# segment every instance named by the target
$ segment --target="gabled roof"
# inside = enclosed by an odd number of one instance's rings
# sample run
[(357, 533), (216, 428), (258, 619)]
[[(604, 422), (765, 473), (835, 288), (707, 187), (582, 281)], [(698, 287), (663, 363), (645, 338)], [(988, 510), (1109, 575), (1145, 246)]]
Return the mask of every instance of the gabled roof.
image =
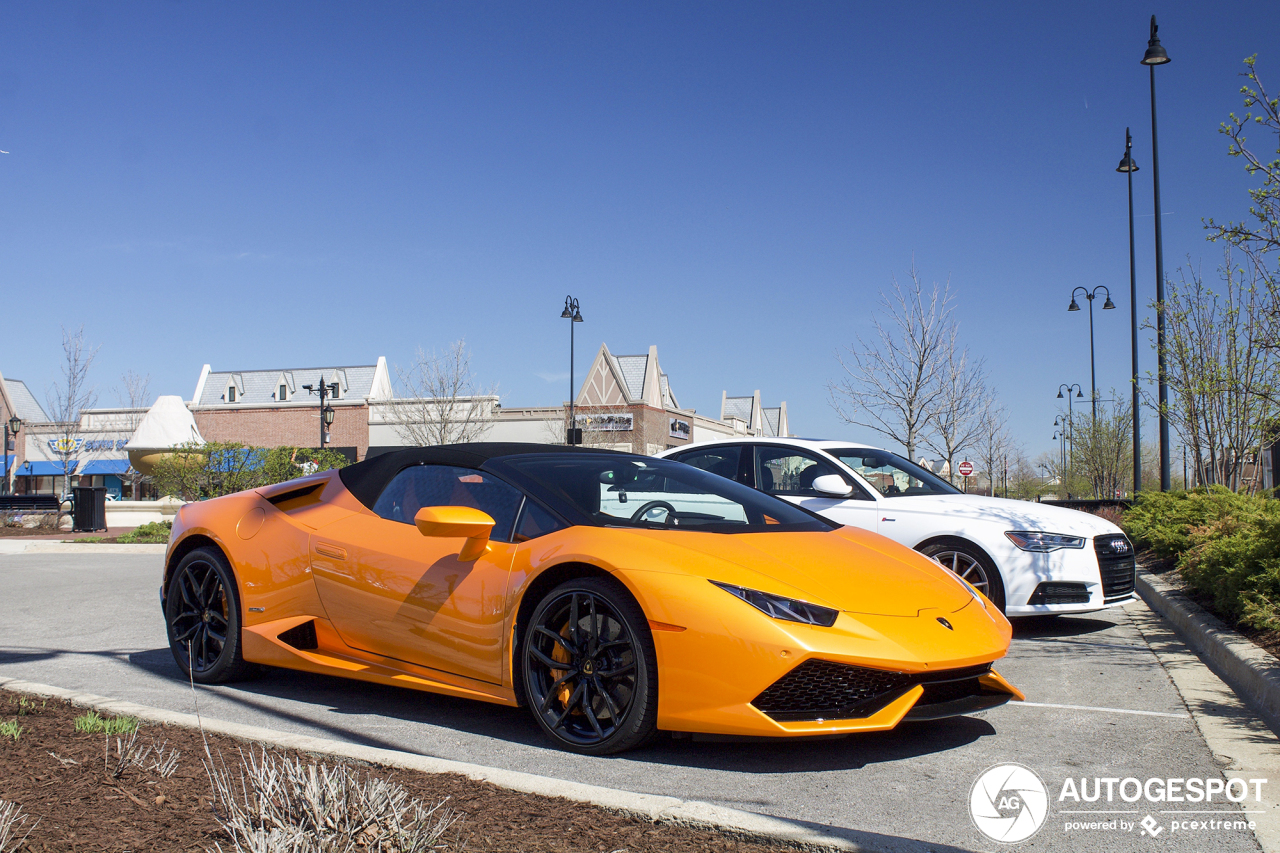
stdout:
[(722, 406), (721, 420), (726, 420), (730, 418), (735, 418), (751, 425), (753, 420), (753, 397), (725, 397)]
[(252, 370), (244, 371), (211, 371), (207, 364), (197, 387), (195, 407), (224, 406), (228, 387), (236, 387), (236, 405), (269, 405), (277, 403), (277, 389), (282, 381), (289, 386), (289, 395), (305, 394), (302, 385), (337, 382), (340, 388), (339, 399), (390, 396), (382, 387), (387, 381), (379, 373), (385, 373), (385, 360), (380, 358), (377, 365), (365, 365)]
[(24, 382), (16, 379), (4, 378), (3, 381), (7, 395), (12, 404), (15, 414), (26, 423), (49, 423), (50, 419)]

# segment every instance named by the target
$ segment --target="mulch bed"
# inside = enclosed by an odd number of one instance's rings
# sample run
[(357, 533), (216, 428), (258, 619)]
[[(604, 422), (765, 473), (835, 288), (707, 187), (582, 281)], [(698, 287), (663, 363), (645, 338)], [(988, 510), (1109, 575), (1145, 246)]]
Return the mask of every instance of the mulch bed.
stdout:
[(1257, 646), (1275, 657), (1280, 658), (1280, 631), (1258, 629), (1243, 625), (1233, 624), (1231, 619), (1216, 610), (1212, 597), (1190, 588), (1176, 569), (1176, 559), (1160, 558), (1148, 549), (1137, 553), (1137, 560), (1144, 570), (1159, 577), (1166, 583), (1174, 587), (1203, 608), (1214, 615)]
[[(143, 723), (139, 741), (164, 742), (181, 753), (177, 771), (168, 778), (137, 767), (128, 768), (119, 779), (113, 779), (104, 761), (104, 747), (115, 756), (115, 736), (75, 732), (74, 719), (86, 711), (61, 700), (36, 699), (36, 709), (20, 715), (19, 694), (0, 690), (0, 721), (17, 721), (23, 729), (18, 740), (0, 736), (0, 799), (16, 802), (38, 822), (23, 851), (205, 851), (220, 843), (225, 851), (233, 848), (213, 815), (210, 783), (201, 760), (206, 753), (199, 730)], [(443, 799), (461, 818), (447, 831), (448, 851), (516, 851), (558, 853), (613, 853), (617, 851), (723, 851), (727, 853), (778, 853), (778, 846), (737, 840), (718, 833), (633, 818), (577, 802), (514, 792), (452, 774), (425, 774), (393, 768), (361, 766), (361, 771), (398, 783), (429, 807)], [(229, 736), (206, 734), (210, 749), (231, 764), (249, 744)], [(307, 763), (338, 763), (334, 757), (302, 755)], [(298, 753), (270, 748), (283, 756)]]

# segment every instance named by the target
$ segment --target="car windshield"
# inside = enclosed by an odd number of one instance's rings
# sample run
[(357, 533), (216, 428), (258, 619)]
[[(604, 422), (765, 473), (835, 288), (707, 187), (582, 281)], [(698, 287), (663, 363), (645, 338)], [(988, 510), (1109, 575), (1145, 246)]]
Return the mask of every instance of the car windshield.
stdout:
[(553, 501), (566, 502), (599, 526), (617, 526), (727, 533), (801, 531), (825, 531), (837, 526), (786, 502), (693, 467), (669, 460), (607, 454), (510, 457), (502, 462)]
[(826, 451), (857, 473), (884, 497), (894, 497), (960, 494), (960, 490), (925, 469), (898, 456), (883, 450), (855, 448), (826, 449)]

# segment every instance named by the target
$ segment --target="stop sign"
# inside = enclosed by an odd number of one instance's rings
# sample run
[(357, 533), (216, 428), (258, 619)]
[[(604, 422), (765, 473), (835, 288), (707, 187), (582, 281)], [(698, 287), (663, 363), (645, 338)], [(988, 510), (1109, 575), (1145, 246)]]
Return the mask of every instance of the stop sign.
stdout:
[(958, 472), (961, 476), (968, 477), (972, 475), (974, 470), (973, 465), (967, 461), (962, 461), (958, 467)]

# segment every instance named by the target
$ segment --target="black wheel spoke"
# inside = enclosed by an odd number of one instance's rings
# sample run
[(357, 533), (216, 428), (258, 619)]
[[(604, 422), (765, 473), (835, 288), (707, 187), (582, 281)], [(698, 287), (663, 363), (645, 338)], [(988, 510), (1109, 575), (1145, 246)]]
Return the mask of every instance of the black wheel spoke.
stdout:
[(573, 692), (562, 711), (553, 724), (552, 728), (560, 728), (564, 723), (580, 700), (582, 695), (585, 691), (585, 682), (580, 681)]
[(559, 662), (547, 655), (535, 646), (529, 646), (529, 653), (535, 657), (544, 665), (553, 670), (562, 670), (568, 668), (573, 669), (572, 665), (566, 662)]
[(590, 692), (586, 689), (586, 682), (583, 682), (583, 697), (581, 701), (581, 707), (597, 737), (603, 739), (606, 735), (597, 718), (592, 707)]
[(201, 627), (202, 623), (197, 620), (193, 625), (180, 633), (175, 633), (175, 642), (189, 642), (190, 639), (196, 632)]
[(618, 666), (611, 670), (606, 671), (602, 670), (597, 673), (600, 678), (607, 679), (614, 679), (635, 670), (635, 663), (633, 661)]
[(540, 710), (545, 713), (550, 707), (552, 703), (565, 683), (578, 675), (578, 670), (574, 669), (563, 676), (555, 680), (547, 691), (546, 695), (541, 704)]
[(588, 600), (590, 612), (590, 626), (587, 641), (587, 654), (594, 657), (597, 654), (599, 647), (600, 624), (596, 606), (596, 600), (594, 596), (588, 596)]
[(595, 686), (605, 703), (608, 709), (614, 726), (618, 725), (620, 721), (620, 716), (617, 707), (612, 698), (607, 688), (601, 681), (599, 677), (594, 677)]
[(577, 656), (579, 651), (576, 645), (562, 635), (543, 626), (538, 626), (536, 629), (537, 633), (550, 639), (560, 646), (571, 656)]
[(579, 593), (572, 593), (570, 603), (569, 636), (574, 644), (575, 650), (581, 646), (579, 638), (579, 621), (580, 617), (579, 608)]

